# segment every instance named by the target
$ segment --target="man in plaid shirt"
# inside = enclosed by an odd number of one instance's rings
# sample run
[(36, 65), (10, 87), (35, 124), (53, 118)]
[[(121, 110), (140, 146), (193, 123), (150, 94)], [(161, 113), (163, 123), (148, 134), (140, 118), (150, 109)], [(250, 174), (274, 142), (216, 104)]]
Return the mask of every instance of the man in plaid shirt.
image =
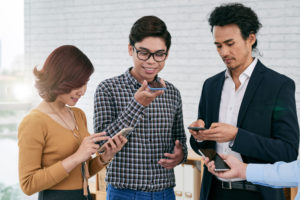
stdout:
[[(107, 199), (110, 200), (120, 199), (124, 200), (128, 199), (133, 200), (146, 199), (153, 200), (157, 199), (161, 200), (165, 199), (170, 200), (175, 199), (173, 188), (175, 185), (175, 178), (173, 168), (186, 160), (187, 156), (186, 136), (184, 131), (182, 109), (182, 105), (180, 93), (172, 84), (159, 78), (158, 74), (164, 67), (168, 54), (171, 43), (171, 36), (164, 22), (160, 19), (154, 16), (145, 16), (136, 21), (131, 30), (129, 37), (130, 42), (128, 46), (128, 50), (129, 54), (133, 59), (134, 66), (130, 68), (122, 75), (108, 79), (100, 83), (96, 90), (94, 101), (94, 132), (106, 131), (111, 137), (122, 129), (128, 127), (135, 128), (128, 138), (128, 142), (124, 147), (114, 158), (107, 168), (106, 182), (108, 183), (107, 190)], [(151, 90), (147, 85), (152, 85), (155, 81), (160, 82), (165, 89)]]

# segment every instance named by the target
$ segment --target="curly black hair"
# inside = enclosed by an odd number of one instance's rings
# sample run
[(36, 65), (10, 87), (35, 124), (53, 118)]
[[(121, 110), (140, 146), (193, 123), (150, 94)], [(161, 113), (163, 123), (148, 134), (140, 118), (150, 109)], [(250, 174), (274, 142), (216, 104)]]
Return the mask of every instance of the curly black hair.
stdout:
[[(242, 4), (238, 3), (230, 3), (228, 4), (223, 4), (220, 6), (215, 8), (210, 15), (208, 21), (211, 27), (211, 32), (213, 31), (213, 27), (216, 26), (223, 26), (231, 24), (236, 24), (239, 28), (241, 32), (243, 39), (245, 40), (250, 36), (248, 35), (252, 33), (256, 34), (261, 27), (262, 26), (256, 14), (250, 7), (246, 7)], [(257, 45), (257, 39), (253, 45), (252, 44), (252, 49), (255, 49)]]

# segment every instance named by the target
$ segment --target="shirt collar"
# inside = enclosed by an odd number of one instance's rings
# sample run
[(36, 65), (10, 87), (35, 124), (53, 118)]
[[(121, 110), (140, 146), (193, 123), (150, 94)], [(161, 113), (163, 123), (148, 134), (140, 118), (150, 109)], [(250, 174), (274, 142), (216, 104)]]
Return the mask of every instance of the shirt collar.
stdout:
[[(245, 76), (250, 78), (253, 71), (258, 61), (258, 60), (256, 57), (252, 62), (244, 71), (240, 76), (241, 77), (243, 76), (244, 78)], [(225, 72), (225, 79), (229, 77), (231, 77), (231, 75), (229, 69), (227, 68)]]
[(140, 86), (141, 88), (141, 84), (131, 75), (130, 71), (131, 71), (133, 67), (131, 67), (127, 69), (125, 73), (125, 75), (129, 82), (133, 84), (134, 85), (139, 88)]
[[(131, 67), (127, 69), (125, 73), (125, 75), (129, 82), (130, 82), (139, 88), (140, 86), (141, 88), (141, 83), (140, 83), (134, 78), (130, 72), (133, 68), (134, 67)], [(159, 81), (160, 79), (157, 74), (154, 79), (155, 80)]]

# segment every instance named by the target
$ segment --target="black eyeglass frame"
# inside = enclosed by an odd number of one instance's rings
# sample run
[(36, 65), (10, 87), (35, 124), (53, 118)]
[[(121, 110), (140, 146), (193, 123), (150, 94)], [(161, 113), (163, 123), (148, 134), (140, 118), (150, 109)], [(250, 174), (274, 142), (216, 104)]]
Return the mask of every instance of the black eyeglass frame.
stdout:
[[(159, 52), (156, 52), (152, 53), (146, 50), (139, 50), (133, 45), (132, 44), (133, 50), (134, 48), (137, 54), (138, 59), (143, 60), (141, 61), (146, 61), (152, 56), (155, 61), (158, 62), (162, 62), (166, 60), (168, 53), (164, 52), (159, 53), (162, 54), (166, 55), (165, 56), (163, 60), (159, 61), (155, 59), (155, 55)], [(139, 56), (139, 52), (143, 52), (141, 51), (145, 51), (150, 54), (149, 55), (147, 58), (148, 59), (141, 59)]]

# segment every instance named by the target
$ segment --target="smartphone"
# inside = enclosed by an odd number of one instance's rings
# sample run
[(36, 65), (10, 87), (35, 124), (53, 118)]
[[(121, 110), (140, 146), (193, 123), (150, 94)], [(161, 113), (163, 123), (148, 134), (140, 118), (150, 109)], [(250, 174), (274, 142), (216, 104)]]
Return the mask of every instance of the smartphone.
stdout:
[(207, 130), (206, 129), (205, 127), (190, 127), (189, 125), (188, 129), (195, 131), (203, 130)]
[(132, 132), (134, 128), (130, 127), (126, 127), (128, 128), (123, 128), (117, 135), (121, 134), (122, 136), (127, 137), (128, 137), (131, 132), (132, 134)]
[(166, 90), (166, 86), (165, 88), (164, 85), (162, 83), (155, 79), (156, 80), (152, 80), (154, 81), (148, 83), (148, 88), (153, 91), (158, 90)]
[(230, 168), (226, 163), (219, 155), (214, 149), (204, 149), (200, 148), (202, 149), (198, 149), (199, 154), (203, 156), (208, 157), (211, 162), (213, 159), (215, 166), (215, 171), (217, 172), (226, 171), (230, 170)]
[[(116, 137), (121, 134), (122, 136), (127, 137), (130, 135), (130, 132), (131, 134), (134, 128), (130, 127), (126, 127), (128, 128), (123, 128), (120, 132), (115, 135), (114, 137)], [(98, 152), (101, 153), (105, 152), (106, 149), (105, 144), (108, 142), (106, 142), (99, 148)]]

